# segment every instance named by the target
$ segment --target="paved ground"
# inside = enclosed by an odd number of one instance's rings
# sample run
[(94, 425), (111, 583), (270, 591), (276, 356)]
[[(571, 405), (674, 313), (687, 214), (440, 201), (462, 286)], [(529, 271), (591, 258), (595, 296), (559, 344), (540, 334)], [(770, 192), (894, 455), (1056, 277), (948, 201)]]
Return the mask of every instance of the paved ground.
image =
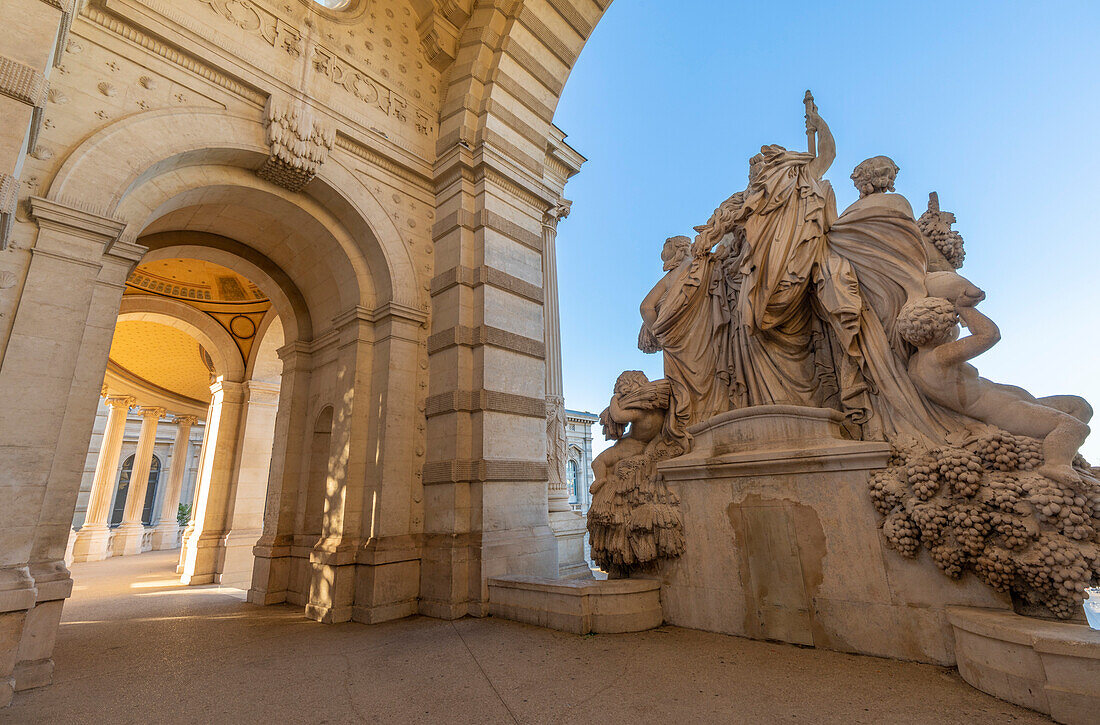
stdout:
[(323, 625), (307, 620), (291, 606), (254, 607), (242, 602), (243, 591), (213, 587), (181, 587), (174, 579), (175, 551), (73, 566), (76, 589), (66, 608), (56, 650), (55, 685), (17, 695), (12, 707), (0, 712), (0, 723), (282, 723), (601, 723), (715, 722), (730, 723), (1049, 723), (1046, 718), (970, 689), (953, 670), (762, 642), (669, 627), (639, 634), (580, 637), (496, 619), (466, 619), (450, 622), (418, 617), (380, 625)]

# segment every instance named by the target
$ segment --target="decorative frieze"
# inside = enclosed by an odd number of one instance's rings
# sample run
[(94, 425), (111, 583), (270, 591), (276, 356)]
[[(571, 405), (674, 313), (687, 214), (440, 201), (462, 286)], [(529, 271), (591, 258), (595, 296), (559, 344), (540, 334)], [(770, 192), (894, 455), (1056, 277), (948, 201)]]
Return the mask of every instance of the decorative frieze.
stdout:
[(410, 105), (408, 99), (375, 78), (368, 75), (347, 58), (311, 40), (307, 44), (301, 31), (267, 9), (249, 0), (197, 0), (242, 30), (260, 38), (273, 48), (278, 49), (295, 59), (307, 54), (313, 70), (321, 74), (359, 100), (376, 108), (385, 114), (415, 128), (416, 132), (424, 136), (434, 135), (436, 128), (436, 114), (425, 109)]

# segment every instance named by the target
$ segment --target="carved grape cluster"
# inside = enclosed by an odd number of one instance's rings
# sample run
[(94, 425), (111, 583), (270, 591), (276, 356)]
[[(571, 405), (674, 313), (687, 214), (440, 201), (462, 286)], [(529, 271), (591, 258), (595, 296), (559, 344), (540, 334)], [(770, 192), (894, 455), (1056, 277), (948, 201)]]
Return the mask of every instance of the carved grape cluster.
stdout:
[(998, 592), (1011, 592), (1064, 618), (1077, 612), (1084, 589), (1100, 581), (1100, 481), (1081, 459), (1074, 466), (1083, 476), (1080, 486), (1070, 486), (1046, 478), (1035, 471), (1043, 464), (1041, 442), (988, 427), (965, 444), (928, 449), (920, 446), (894, 450), (889, 466), (873, 473), (868, 487), (872, 503), (883, 517), (882, 534), (888, 545), (907, 558), (915, 558), (926, 547), (937, 567), (954, 579), (970, 570)]

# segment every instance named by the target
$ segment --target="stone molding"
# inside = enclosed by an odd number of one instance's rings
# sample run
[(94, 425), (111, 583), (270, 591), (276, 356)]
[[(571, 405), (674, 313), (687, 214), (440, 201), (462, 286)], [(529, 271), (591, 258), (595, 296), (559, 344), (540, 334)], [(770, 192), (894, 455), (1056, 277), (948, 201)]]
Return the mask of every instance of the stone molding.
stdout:
[(458, 210), (438, 221), (433, 227), (433, 240), (437, 240), (457, 227), (473, 230), (481, 227), (485, 227), (500, 233), (516, 242), (541, 254), (543, 250), (543, 240), (540, 234), (530, 231), (494, 212), (484, 209), (477, 212), (473, 212), (466, 210)]
[(546, 25), (527, 4), (521, 6), (517, 17), (520, 23), (524, 26), (556, 57), (568, 68), (572, 68), (578, 57), (577, 53), (569, 49), (561, 39), (552, 31)]
[(53, 58), (54, 67), (60, 66), (63, 54), (67, 44), (69, 31), (77, 11), (78, 0), (42, 0), (48, 5), (60, 9), (62, 14), (60, 19)]
[(542, 288), (498, 269), (483, 265), (475, 268), (460, 266), (446, 270), (432, 279), (430, 294), (435, 296), (457, 285), (475, 288), (482, 286), (490, 286), (540, 304), (544, 303), (544, 293)]
[(48, 96), (49, 84), (44, 74), (36, 69), (5, 56), (0, 56), (0, 95), (4, 95), (36, 108), (44, 107)]
[(537, 340), (497, 328), (484, 325), (476, 327), (463, 326), (459, 325), (432, 335), (428, 339), (428, 353), (433, 354), (454, 346), (475, 347), (485, 345), (497, 347), (517, 353), (541, 359), (545, 358), (545, 347), (542, 341)]
[(542, 419), (545, 414), (546, 403), (543, 399), (489, 390), (472, 391), (466, 390), (458, 390), (431, 396), (427, 399), (425, 415), (429, 418), (436, 416), (459, 412), (497, 412)]
[(267, 95), (255, 88), (244, 84), (204, 63), (195, 57), (176, 47), (165, 43), (147, 34), (116, 16), (105, 12), (95, 5), (86, 4), (81, 12), (82, 16), (107, 31), (121, 37), (126, 40), (243, 99), (256, 105), (263, 105)]
[(474, 459), (431, 462), (424, 464), (423, 479), (424, 485), (433, 485), (460, 482), (522, 481), (545, 481), (547, 477), (547, 468), (544, 461), (538, 461), (507, 459)]
[(126, 226), (125, 222), (108, 217), (67, 204), (39, 197), (30, 197), (28, 201), (31, 216), (41, 228), (54, 229), (92, 241), (104, 242), (105, 247), (104, 251), (120, 239)]
[(0, 250), (5, 249), (13, 227), (17, 204), (19, 185), (19, 179), (9, 174), (0, 174)]

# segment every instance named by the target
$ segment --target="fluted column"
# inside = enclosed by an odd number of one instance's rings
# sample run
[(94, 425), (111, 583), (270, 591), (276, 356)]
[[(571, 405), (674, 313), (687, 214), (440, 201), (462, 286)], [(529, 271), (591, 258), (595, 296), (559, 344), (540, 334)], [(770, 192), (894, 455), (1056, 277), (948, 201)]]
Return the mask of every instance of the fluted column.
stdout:
[(153, 550), (175, 549), (179, 541), (179, 525), (177, 519), (179, 501), (183, 479), (188, 463), (190, 448), (190, 432), (192, 427), (198, 420), (195, 415), (175, 416), (174, 422), (178, 426), (171, 451), (168, 476), (163, 492), (158, 523), (154, 530), (153, 541)]
[(123, 522), (116, 532), (117, 543), (116, 548), (120, 555), (132, 555), (141, 553), (145, 528), (142, 518), (159, 419), (167, 413), (163, 407), (143, 406), (138, 409), (142, 422), (134, 463), (127, 491)]
[(586, 530), (586, 519), (574, 511), (570, 504), (566, 478), (567, 444), (563, 386), (558, 286), (556, 260), (556, 239), (558, 222), (567, 216), (572, 202), (563, 200), (544, 215), (543, 232), (544, 337), (546, 364), (547, 455), (548, 471), (547, 505), (550, 525), (558, 542), (558, 576), (564, 578), (592, 577), (591, 572), (585, 560), (583, 543)]
[(73, 562), (96, 561), (107, 558), (110, 535), (108, 524), (127, 416), (130, 408), (136, 401), (133, 396), (115, 395), (105, 398), (109, 410), (84, 523), (78, 533), (73, 549)]
[(558, 222), (568, 216), (571, 202), (564, 200), (545, 214), (543, 226), (543, 238), (544, 338), (546, 362), (547, 446), (548, 481), (548, 507), (550, 512), (571, 512), (565, 474), (567, 450), (566, 439), (560, 335), (560, 323), (556, 259), (556, 238)]

